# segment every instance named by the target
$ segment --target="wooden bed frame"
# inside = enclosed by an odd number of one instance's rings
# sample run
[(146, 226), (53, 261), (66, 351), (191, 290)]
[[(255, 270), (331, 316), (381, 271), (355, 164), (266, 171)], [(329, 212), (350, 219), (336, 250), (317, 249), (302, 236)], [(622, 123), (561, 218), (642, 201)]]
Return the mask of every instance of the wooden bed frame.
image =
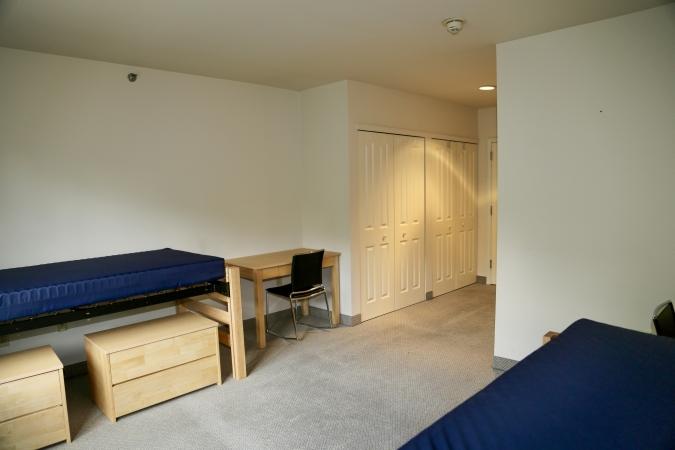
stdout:
[(543, 337), (543, 344), (547, 344), (548, 343), (552, 340), (558, 337), (560, 333), (558, 332), (552, 331), (548, 331)]
[(229, 347), (231, 351), (232, 371), (234, 379), (240, 380), (247, 377), (242, 311), (240, 275), (238, 267), (226, 267), (225, 279), (229, 284), (229, 297), (217, 291), (176, 301), (176, 313), (188, 311), (196, 313), (217, 322), (221, 325), (218, 331), (219, 340), (221, 344)]

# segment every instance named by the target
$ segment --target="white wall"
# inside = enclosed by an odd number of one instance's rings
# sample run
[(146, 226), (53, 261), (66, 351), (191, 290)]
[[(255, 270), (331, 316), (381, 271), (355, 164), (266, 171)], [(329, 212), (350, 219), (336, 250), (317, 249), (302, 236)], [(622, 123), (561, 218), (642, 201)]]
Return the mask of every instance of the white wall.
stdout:
[[(353, 236), (358, 236), (358, 207), (357, 176), (358, 170), (357, 161), (357, 133), (358, 127), (368, 125), (431, 134), (437, 134), (458, 137), (476, 138), (478, 133), (476, 108), (461, 105), (447, 101), (385, 88), (355, 81), (348, 81), (350, 174), (351, 185), (350, 194), (353, 219), (351, 223)], [(358, 241), (354, 238), (350, 255), (352, 267), (352, 314), (360, 314), (360, 277)]]
[[(353, 296), (352, 277), (352, 162), (357, 125), (366, 124), (456, 136), (477, 137), (476, 109), (443, 101), (347, 80), (298, 93), (280, 89), (183, 74), (0, 48), (0, 83), (5, 89), (0, 107), (0, 268), (12, 267), (168, 247), (227, 257), (305, 246), (341, 250), (341, 281), (342, 315), (360, 314), (359, 295)], [(126, 313), (68, 325), (68, 330), (56, 333), (54, 327), (13, 336), (9, 344), (0, 345), (0, 354), (51, 342), (66, 364), (83, 360), (82, 334), (172, 313), (173, 308), (151, 308), (142, 314)], [(244, 317), (253, 317), (252, 283), (243, 280)], [(132, 70), (141, 73), (137, 82), (130, 84), (125, 75)]]
[[(350, 230), (348, 134), (348, 114), (347, 81), (334, 83), (303, 91), (300, 93), (302, 117), (302, 167), (303, 171), (302, 200), (302, 232), (303, 246), (311, 248), (324, 248), (342, 253), (340, 272), (341, 314), (352, 315), (350, 268)], [(330, 287), (330, 275), (327, 270), (324, 275), (326, 287)], [(315, 303), (320, 308), (322, 302), (319, 298)]]
[(497, 137), (497, 107), (490, 107), (478, 109), (478, 134), (479, 138), (478, 151), (477, 210), (477, 275), (482, 276), (489, 277), (490, 244), (491, 236), (491, 217), (489, 213), (491, 198), (490, 157), (490, 145), (489, 140)]
[(353, 127), (360, 125), (372, 125), (454, 136), (459, 137), (476, 138), (478, 131), (477, 127), (476, 108), (466, 106), (443, 100), (382, 87), (355, 81), (348, 81), (350, 122)]
[(545, 330), (561, 330), (577, 319), (584, 317), (638, 330), (649, 331), (652, 310), (659, 302), (675, 297), (675, 234), (672, 227), (675, 222), (675, 90), (672, 83), (675, 72), (675, 5), (671, 5), (498, 45), (498, 118), (500, 154), (499, 190), (500, 194), (495, 355), (519, 360), (538, 347)]
[[(0, 268), (12, 267), (168, 247), (226, 257), (297, 247), (302, 243), (302, 219), (300, 203), (301, 125), (298, 92), (142, 68), (137, 82), (129, 83), (126, 77), (131, 68), (120, 65), (0, 48), (0, 215)], [(54, 335), (43, 334), (0, 348), (0, 353), (51, 342), (67, 363), (83, 359), (80, 342), (83, 331), (76, 329)], [(245, 317), (253, 317), (252, 289), (249, 282), (243, 281)], [(148, 318), (141, 314), (124, 319), (136, 321)], [(101, 330), (119, 322), (97, 323)], [(167, 309), (152, 314), (166, 314)]]

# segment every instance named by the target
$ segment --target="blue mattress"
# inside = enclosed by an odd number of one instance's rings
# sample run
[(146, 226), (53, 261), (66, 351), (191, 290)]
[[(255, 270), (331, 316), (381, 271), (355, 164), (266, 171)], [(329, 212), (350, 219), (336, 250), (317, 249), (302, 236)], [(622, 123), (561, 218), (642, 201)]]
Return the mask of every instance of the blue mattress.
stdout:
[(224, 277), (224, 262), (221, 258), (167, 249), (64, 262), (0, 270), (0, 321), (4, 321), (47, 313), (94, 303), (178, 288), (218, 279)]
[(405, 445), (403, 449), (494, 449), (507, 450), (552, 449), (675, 450), (675, 339), (641, 333), (583, 319), (574, 323), (557, 338), (530, 355), (481, 391), (440, 419)]

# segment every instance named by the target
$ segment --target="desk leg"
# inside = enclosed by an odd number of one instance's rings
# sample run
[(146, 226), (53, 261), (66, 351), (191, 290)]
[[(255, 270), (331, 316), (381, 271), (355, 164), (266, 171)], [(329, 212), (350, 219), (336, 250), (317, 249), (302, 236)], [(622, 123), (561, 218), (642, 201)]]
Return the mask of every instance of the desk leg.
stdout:
[(230, 343), (233, 377), (238, 380), (246, 378), (247, 374), (243, 325), (240, 283), (240, 273), (238, 267), (227, 268), (227, 278), (230, 284), (230, 299), (228, 307), (230, 322), (229, 327)]
[(266, 346), (265, 312), (265, 302), (262, 276), (260, 272), (256, 271), (254, 274), (255, 307), (256, 321), (256, 331), (258, 348), (265, 348)]
[(335, 258), (335, 263), (331, 269), (331, 278), (332, 300), (332, 321), (335, 327), (340, 325), (340, 279), (339, 258)]

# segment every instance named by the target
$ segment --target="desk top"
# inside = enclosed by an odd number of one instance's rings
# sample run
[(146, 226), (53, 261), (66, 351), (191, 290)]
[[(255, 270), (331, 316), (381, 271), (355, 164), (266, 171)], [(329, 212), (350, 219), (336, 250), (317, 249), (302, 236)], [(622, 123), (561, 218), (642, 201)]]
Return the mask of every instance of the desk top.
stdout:
[[(287, 265), (291, 264), (293, 255), (303, 253), (314, 251), (315, 249), (301, 248), (287, 250), (242, 257), (225, 260), (225, 265), (236, 266), (253, 270), (257, 270)], [(324, 258), (336, 256), (340, 256), (340, 252), (325, 250), (324, 254)]]

